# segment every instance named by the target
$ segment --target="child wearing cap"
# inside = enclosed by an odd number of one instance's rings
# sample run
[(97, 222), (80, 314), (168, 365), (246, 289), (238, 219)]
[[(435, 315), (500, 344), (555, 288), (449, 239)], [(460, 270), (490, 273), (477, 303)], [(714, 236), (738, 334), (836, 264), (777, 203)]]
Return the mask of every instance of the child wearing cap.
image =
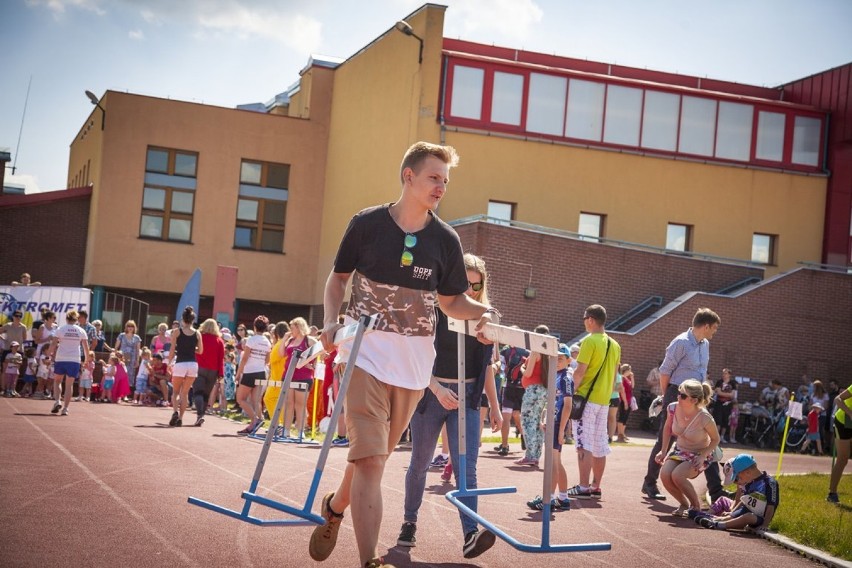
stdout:
[(726, 462), (723, 468), (725, 475), (725, 484), (735, 482), (738, 487), (734, 502), (734, 508), (731, 512), (721, 516), (714, 516), (698, 511), (691, 515), (695, 522), (704, 528), (725, 530), (736, 529), (764, 529), (769, 526), (779, 503), (779, 489), (776, 479), (759, 469), (753, 456), (742, 453)]
[(822, 449), (820, 427), (820, 417), (824, 409), (821, 404), (815, 402), (811, 406), (810, 410), (807, 416), (808, 426), (806, 439), (800, 451), (802, 453), (806, 453), (810, 444), (812, 441), (816, 443), (817, 451), (820, 456), (823, 452)]
[(21, 344), (17, 341), (12, 341), (10, 345), (10, 351), (6, 355), (3, 361), (3, 375), (4, 397), (19, 397), (16, 388), (20, 372), (20, 368), (23, 362), (23, 358), (19, 350)]

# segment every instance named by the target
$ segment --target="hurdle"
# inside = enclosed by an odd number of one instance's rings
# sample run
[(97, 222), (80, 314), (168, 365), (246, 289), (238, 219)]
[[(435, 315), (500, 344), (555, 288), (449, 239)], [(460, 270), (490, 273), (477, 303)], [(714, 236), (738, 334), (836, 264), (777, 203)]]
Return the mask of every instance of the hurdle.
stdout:
[[(315, 445), (319, 443), (313, 436), (309, 441), (304, 441), (304, 414), (302, 422), (299, 426), (299, 435), (296, 437), (292, 437), (285, 434), (290, 431), (288, 426), (284, 428), (285, 435), (279, 436), (276, 431), (273, 433), (272, 442), (277, 443), (291, 443), (307, 445)], [(291, 382), (286, 388), (287, 381), (264, 380), (258, 381), (258, 385), (263, 386), (282, 387), (278, 399), (285, 398), (285, 403), (281, 405), (282, 409), (286, 406), (286, 393), (291, 389), (296, 390), (307, 391), (307, 384), (302, 382)], [(261, 440), (265, 440), (268, 432), (260, 433), (260, 427), (253, 432), (245, 436), (250, 439)], [(278, 424), (270, 418), (270, 429), (277, 430)], [(280, 405), (276, 400), (276, 408)], [(297, 365), (297, 369), (304, 365)], [(300, 352), (294, 351), (298, 356)]]
[[(267, 431), (257, 464), (248, 490), (240, 495), (245, 501), (242, 510), (238, 511), (207, 501), (192, 496), (188, 497), (188, 503), (249, 523), (262, 526), (302, 526), (321, 525), (326, 522), (321, 516), (311, 512), (330, 448), (331, 436), (326, 436), (323, 443), (308, 493), (301, 509), (257, 494), (258, 486), (274, 436), (275, 427), (270, 427)], [(352, 364), (356, 359), (364, 334), (375, 329), (378, 322), (378, 315), (360, 317), (358, 322), (340, 328), (333, 337), (336, 345), (349, 341), (353, 342), (350, 357)], [(295, 351), (288, 364), (282, 388), (272, 419), (272, 424), (278, 424), (286, 393), (296, 368), (302, 367), (324, 352), (322, 344), (318, 342), (303, 352)], [(251, 506), (255, 503), (288, 514), (295, 518), (264, 519), (251, 514)], [(341, 380), (339, 392), (341, 398), (345, 396), (354, 366), (348, 364)], [(336, 405), (331, 420), (336, 421), (344, 405)]]
[[(478, 488), (474, 489), (467, 488), (466, 471), (466, 390), (461, 382), (458, 389), (459, 405), (459, 442), (458, 489), (449, 492), (444, 496), (464, 514), (489, 530), (514, 548), (523, 552), (542, 553), (603, 551), (611, 550), (611, 543), (551, 544), (550, 538), (552, 469), (553, 462), (552, 443), (554, 432), (556, 365), (558, 350), (558, 342), (555, 337), (526, 331), (515, 328), (489, 323), (481, 330), (485, 338), (495, 343), (521, 347), (548, 357), (547, 407), (546, 412), (547, 417), (544, 446), (544, 474), (542, 493), (543, 505), (540, 543), (531, 544), (523, 543), (492, 523), (460, 501), (459, 497), (468, 497), (499, 494), (517, 493), (517, 487)], [(448, 317), (448, 328), (458, 334), (458, 380), (463, 382), (465, 378), (465, 335), (476, 335), (475, 327), (478, 320), (458, 320)]]

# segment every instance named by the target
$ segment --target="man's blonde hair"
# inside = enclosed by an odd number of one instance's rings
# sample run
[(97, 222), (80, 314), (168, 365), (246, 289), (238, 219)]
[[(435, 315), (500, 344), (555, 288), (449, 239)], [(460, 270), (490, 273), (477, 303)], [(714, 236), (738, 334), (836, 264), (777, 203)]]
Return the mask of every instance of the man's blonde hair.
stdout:
[(400, 181), (404, 183), (403, 171), (407, 168), (411, 168), (416, 174), (421, 162), (429, 156), (433, 156), (439, 159), (451, 168), (457, 166), (459, 161), (459, 157), (454, 147), (450, 146), (444, 146), (423, 141), (419, 141), (410, 146), (404, 156), (400, 168)]

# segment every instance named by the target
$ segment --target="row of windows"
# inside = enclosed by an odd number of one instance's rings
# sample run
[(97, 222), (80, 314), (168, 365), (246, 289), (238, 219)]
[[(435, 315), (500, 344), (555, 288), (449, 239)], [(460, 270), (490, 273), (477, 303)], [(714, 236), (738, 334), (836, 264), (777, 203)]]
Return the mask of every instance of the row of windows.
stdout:
[(503, 70), (496, 66), (451, 60), (448, 88), (449, 96), (449, 122), (511, 132), (523, 132), (580, 141), (737, 162), (751, 162), (762, 165), (806, 169), (818, 168), (821, 162), (823, 115), (773, 106), (731, 101), (537, 72), (524, 69)]
[[(147, 154), (140, 227), (140, 237), (191, 243), (196, 191), (198, 153), (152, 147), (148, 149)], [(236, 248), (276, 252), (283, 252), (284, 234), (290, 170), (290, 165), (248, 160), (241, 161), (233, 245)]]
[[(769, 265), (777, 265), (777, 235), (754, 233), (752, 239), (751, 262)], [(665, 249), (680, 252), (688, 252), (692, 251), (693, 226), (679, 223), (667, 223)], [(581, 212), (579, 215), (577, 232), (582, 238), (594, 241), (605, 237), (606, 215), (597, 213)], [(510, 203), (489, 201), (487, 216), (492, 219), (510, 221), (514, 218), (514, 205)]]

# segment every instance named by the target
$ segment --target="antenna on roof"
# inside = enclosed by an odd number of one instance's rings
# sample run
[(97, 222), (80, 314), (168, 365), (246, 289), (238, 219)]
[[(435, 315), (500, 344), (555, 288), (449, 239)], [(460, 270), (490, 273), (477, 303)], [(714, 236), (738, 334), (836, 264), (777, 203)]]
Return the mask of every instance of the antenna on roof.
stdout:
[(21, 123), (19, 131), (19, 135), (16, 147), (15, 156), (11, 170), (13, 176), (15, 173), (17, 160), (19, 153), (20, 144), (21, 140), (23, 127), (29, 96), (32, 79), (32, 75), (31, 74), (28, 84), (24, 107), (22, 115)]

